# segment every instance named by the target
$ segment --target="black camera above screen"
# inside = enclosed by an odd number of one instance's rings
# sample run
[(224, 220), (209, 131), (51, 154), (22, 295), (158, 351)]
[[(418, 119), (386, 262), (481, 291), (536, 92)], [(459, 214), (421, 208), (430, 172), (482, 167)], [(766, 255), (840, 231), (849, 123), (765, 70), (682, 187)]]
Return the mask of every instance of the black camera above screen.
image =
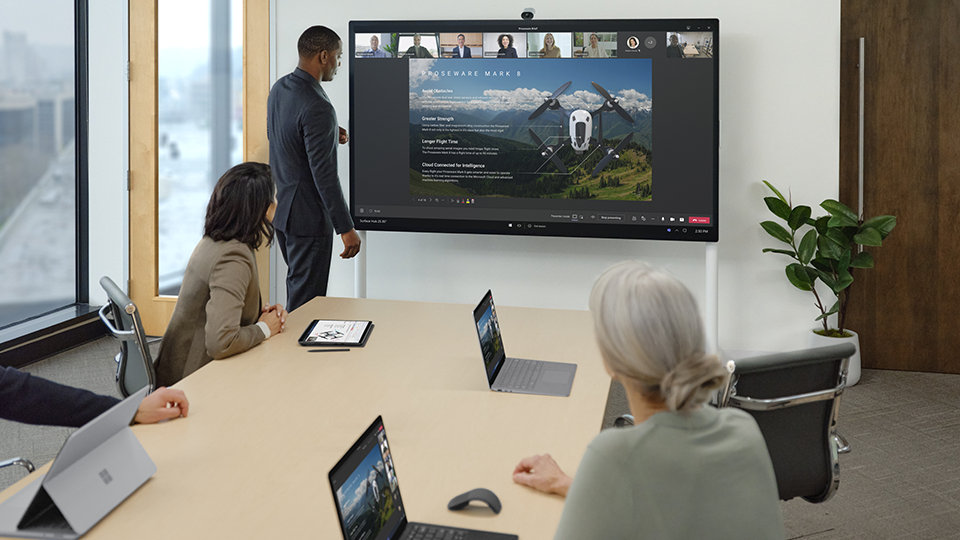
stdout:
[(350, 205), (358, 230), (379, 230), (717, 241), (719, 134), (719, 24), (716, 19), (534, 20), (516, 21), (351, 21), (343, 53), (349, 57), (350, 97)]

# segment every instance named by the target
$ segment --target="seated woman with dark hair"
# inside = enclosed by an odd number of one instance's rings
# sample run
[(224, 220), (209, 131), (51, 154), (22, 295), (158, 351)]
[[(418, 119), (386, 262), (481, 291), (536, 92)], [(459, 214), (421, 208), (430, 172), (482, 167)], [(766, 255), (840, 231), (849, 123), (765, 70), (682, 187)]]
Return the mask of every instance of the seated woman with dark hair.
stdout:
[(272, 220), (276, 208), (275, 189), (269, 166), (261, 163), (247, 162), (232, 167), (216, 183), (207, 208), (203, 236), (189, 259), (174, 312), (163, 338), (157, 360), (157, 384), (170, 386), (215, 359), (222, 359), (245, 351), (284, 329), (286, 311), (279, 305), (262, 307), (258, 273), (254, 251), (264, 244), (269, 245), (274, 235)]
[(497, 55), (498, 58), (518, 58), (517, 52), (513, 45), (513, 38), (511, 34), (503, 34), (498, 37), (498, 42), (500, 45)]
[(573, 480), (565, 474), (548, 454), (524, 458), (514, 470), (514, 482), (567, 497), (555, 538), (739, 538), (762, 539), (784, 537), (777, 487), (772, 464), (760, 430), (749, 414), (737, 409), (718, 409), (704, 405), (713, 391), (725, 384), (729, 375), (716, 356), (704, 354), (702, 325), (694, 297), (683, 284), (667, 273), (639, 262), (626, 262), (606, 270), (595, 283), (590, 300), (596, 336), (607, 372), (624, 386), (636, 426), (602, 431), (588, 446)]

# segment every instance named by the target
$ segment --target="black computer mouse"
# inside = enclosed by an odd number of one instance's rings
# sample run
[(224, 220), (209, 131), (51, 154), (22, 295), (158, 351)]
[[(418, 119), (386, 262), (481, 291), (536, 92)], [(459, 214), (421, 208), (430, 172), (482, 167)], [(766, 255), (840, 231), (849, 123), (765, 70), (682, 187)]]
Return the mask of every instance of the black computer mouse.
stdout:
[(448, 505), (448, 509), (453, 510), (461, 510), (467, 507), (471, 501), (477, 500), (486, 503), (494, 513), (498, 514), (501, 510), (502, 506), (500, 501), (494, 493), (488, 489), (482, 488), (477, 488), (456, 496), (449, 501)]

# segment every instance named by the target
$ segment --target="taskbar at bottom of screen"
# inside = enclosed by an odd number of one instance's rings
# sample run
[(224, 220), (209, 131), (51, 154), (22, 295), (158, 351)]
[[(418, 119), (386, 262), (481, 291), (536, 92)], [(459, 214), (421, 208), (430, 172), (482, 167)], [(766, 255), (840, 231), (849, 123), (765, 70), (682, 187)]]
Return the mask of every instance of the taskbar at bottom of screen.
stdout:
[(357, 230), (411, 232), (431, 232), (444, 233), (571, 237), (609, 238), (710, 242), (718, 242), (718, 229), (713, 219), (709, 225), (685, 222), (619, 221), (534, 221), (521, 220), (499, 221), (438, 219), (375, 217), (353, 215)]

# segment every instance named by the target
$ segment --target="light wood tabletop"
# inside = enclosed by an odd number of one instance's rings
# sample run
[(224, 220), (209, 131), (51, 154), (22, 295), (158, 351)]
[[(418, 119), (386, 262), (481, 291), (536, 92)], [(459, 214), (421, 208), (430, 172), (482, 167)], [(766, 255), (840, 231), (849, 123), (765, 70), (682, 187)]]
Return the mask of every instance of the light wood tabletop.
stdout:
[[(564, 501), (512, 483), (513, 466), (523, 457), (548, 451), (569, 474), (573, 474), (589, 442), (599, 431), (610, 381), (603, 368), (588, 312), (497, 306), (505, 349), (510, 356), (579, 364), (569, 398), (499, 393), (488, 389), (470, 305), (318, 297), (289, 315), (286, 331), (241, 355), (210, 363), (175, 386), (185, 391), (191, 404), (189, 417), (157, 425), (136, 425), (133, 430), (157, 466), (159, 472), (88, 533), (89, 538), (143, 539), (156, 538), (337, 538), (341, 537), (327, 473), (377, 415), (382, 414), (409, 520), (518, 534), (522, 538), (552, 538)], [(345, 352), (310, 353), (296, 339), (313, 318), (374, 320), (375, 327), (365, 347)], [(480, 506), (455, 513), (445, 507), (451, 497), (478, 486), (494, 490), (504, 506), (499, 516)], [(31, 475), (0, 494), (2, 501), (36, 477)]]

